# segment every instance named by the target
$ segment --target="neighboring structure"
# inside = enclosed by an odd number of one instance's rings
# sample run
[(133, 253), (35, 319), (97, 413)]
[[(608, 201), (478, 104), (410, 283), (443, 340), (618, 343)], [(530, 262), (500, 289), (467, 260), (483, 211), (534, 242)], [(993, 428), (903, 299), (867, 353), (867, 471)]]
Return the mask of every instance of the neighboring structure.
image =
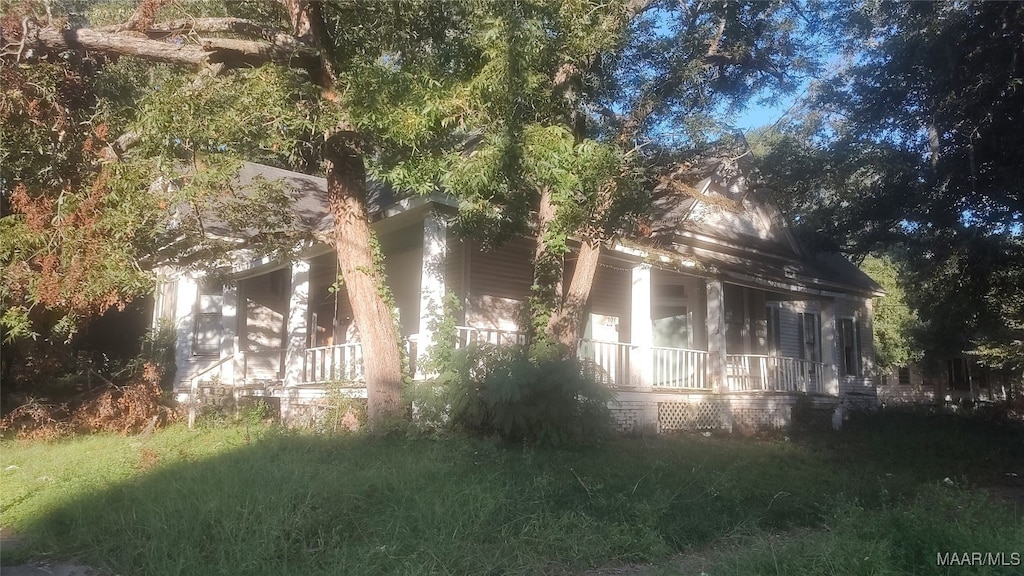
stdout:
[(1013, 376), (1005, 371), (988, 368), (978, 363), (968, 356), (964, 355), (950, 359), (928, 371), (918, 364), (893, 369), (881, 374), (878, 389), (878, 398), (881, 405), (888, 406), (913, 405), (956, 406), (981, 402), (992, 402), (1006, 400)]
[[(791, 406), (802, 398), (825, 410), (840, 403), (875, 406), (871, 298), (881, 294), (880, 287), (839, 255), (811, 257), (799, 248), (778, 213), (749, 193), (735, 159), (711, 164), (701, 173), (690, 172), (657, 188), (649, 235), (610, 243), (601, 255), (580, 354), (596, 363), (618, 398), (614, 411), (622, 427), (655, 430), (780, 427), (788, 424)], [(327, 242), (331, 227), (324, 179), (246, 163), (237, 179), (240, 186), (258, 177), (282, 181), (295, 195), (295, 209), (304, 225), (324, 242), (307, 246), (295, 262), (247, 261), (239, 254), (230, 285), (215, 284), (190, 273), (169, 271), (158, 292), (155, 317), (173, 321), (177, 331), (177, 391), (186, 396), (212, 392), (265, 396), (280, 404), (282, 418), (291, 419), (330, 386), (361, 395), (361, 349), (342, 286), (338, 291), (336, 253)], [(457, 319), (460, 345), (476, 341), (507, 343), (524, 341), (518, 322), (532, 282), (533, 239), (519, 238), (488, 252), (453, 231), (454, 202), (442, 197), (395, 199), (386, 188), (377, 188), (371, 198), (371, 219), (382, 248), (402, 334), (415, 360), (433, 340), (431, 321), (445, 292), (454, 293), (464, 306)]]

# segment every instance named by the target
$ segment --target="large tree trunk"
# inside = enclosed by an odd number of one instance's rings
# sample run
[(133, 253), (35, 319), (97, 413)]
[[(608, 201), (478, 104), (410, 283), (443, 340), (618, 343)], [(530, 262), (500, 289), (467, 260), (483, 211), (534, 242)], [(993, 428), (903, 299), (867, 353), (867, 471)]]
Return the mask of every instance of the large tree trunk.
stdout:
[(588, 303), (599, 261), (601, 244), (596, 240), (586, 240), (581, 245), (578, 259), (566, 294), (556, 312), (552, 315), (547, 328), (548, 335), (562, 346), (568, 356), (573, 357), (577, 352), (579, 338), (584, 322), (584, 312)]
[[(328, 192), (331, 213), (334, 219), (335, 244), (340, 271), (363, 349), (363, 369), (367, 390), (369, 427), (372, 433), (382, 432), (389, 420), (404, 417), (401, 401), (402, 371), (399, 337), (390, 309), (383, 296), (387, 289), (384, 278), (378, 270), (366, 202), (366, 177), (359, 134), (345, 126), (339, 126), (326, 140), (323, 153), (327, 166)], [(323, 52), (327, 34), (320, 3), (309, 0), (281, 0), (290, 17), (293, 36)], [(321, 58), (319, 69), (311, 71), (313, 79), (320, 87), (324, 98), (333, 101), (337, 76), (328, 58)]]
[(334, 223), (335, 241), (339, 266), (363, 348), (364, 373), (367, 387), (368, 415), (371, 432), (379, 432), (388, 419), (403, 417), (401, 398), (402, 369), (398, 333), (392, 319), (392, 313), (382, 296), (384, 281), (377, 269), (374, 254), (372, 232), (367, 215), (365, 170), (362, 157), (353, 139), (356, 135), (349, 132), (338, 132), (328, 142), (324, 154), (327, 165), (328, 195)]

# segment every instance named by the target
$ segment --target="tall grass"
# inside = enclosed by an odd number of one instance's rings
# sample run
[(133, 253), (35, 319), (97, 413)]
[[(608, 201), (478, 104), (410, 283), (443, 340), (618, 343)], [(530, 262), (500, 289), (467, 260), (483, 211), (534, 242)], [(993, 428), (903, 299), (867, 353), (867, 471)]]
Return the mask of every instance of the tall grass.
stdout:
[[(356, 436), (322, 437), (270, 430), (254, 435), (235, 427), (191, 431), (177, 426), (143, 440), (99, 435), (51, 444), (4, 441), (0, 458), (2, 523), (26, 536), (28, 544), (3, 559), (6, 564), (45, 552), (124, 574), (508, 574), (574, 573), (594, 567), (653, 562), (655, 572), (733, 574), (937, 574), (933, 553), (966, 546), (1006, 547), (1024, 541), (1020, 510), (980, 497), (969, 489), (973, 472), (952, 472), (953, 487), (944, 481), (950, 462), (935, 462), (923, 471), (916, 455), (900, 461), (875, 426), (855, 426), (848, 432), (795, 442), (692, 437), (619, 440), (595, 448), (555, 450), (517, 447), (480, 439), (418, 440), (370, 440)], [(983, 474), (1022, 464), (995, 462)], [(910, 430), (900, 444), (920, 435)]]

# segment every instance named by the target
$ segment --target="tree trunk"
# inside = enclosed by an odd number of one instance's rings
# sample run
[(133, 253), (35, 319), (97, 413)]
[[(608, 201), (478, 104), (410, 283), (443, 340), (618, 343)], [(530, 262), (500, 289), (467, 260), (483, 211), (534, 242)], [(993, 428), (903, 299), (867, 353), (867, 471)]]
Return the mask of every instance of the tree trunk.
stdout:
[(547, 328), (548, 335), (562, 346), (567, 356), (572, 358), (576, 355), (585, 311), (590, 295), (598, 266), (601, 242), (597, 240), (585, 240), (581, 245), (579, 255), (568, 290), (557, 311), (552, 315)]
[(529, 330), (529, 339), (538, 343), (538, 338), (546, 335), (549, 322), (556, 312), (561, 300), (561, 281), (563, 274), (563, 256), (552, 254), (548, 243), (547, 233), (555, 214), (555, 207), (551, 200), (551, 191), (543, 187), (540, 191), (540, 198), (537, 216), (537, 233), (535, 250), (533, 260), (533, 282), (530, 295), (531, 319)]
[(385, 281), (378, 272), (373, 250), (373, 233), (370, 227), (366, 206), (366, 178), (362, 155), (353, 139), (356, 135), (350, 132), (338, 132), (325, 145), (324, 156), (327, 163), (328, 197), (334, 222), (335, 242), (340, 271), (350, 303), (354, 321), (361, 339), (368, 403), (368, 418), (371, 432), (379, 432), (389, 419), (401, 418), (403, 414), (401, 399), (402, 369), (398, 335), (390, 310), (382, 295)]

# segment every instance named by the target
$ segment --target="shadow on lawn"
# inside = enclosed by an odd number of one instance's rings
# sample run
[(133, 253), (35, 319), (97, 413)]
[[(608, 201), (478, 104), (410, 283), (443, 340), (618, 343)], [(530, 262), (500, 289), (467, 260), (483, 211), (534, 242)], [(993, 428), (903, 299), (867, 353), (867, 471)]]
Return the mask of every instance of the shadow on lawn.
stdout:
[(1019, 428), (977, 427), (920, 415), (867, 415), (852, 419), (844, 432), (787, 442), (691, 437), (618, 441), (586, 450), (541, 450), (510, 447), (484, 440), (376, 441), (355, 437), (322, 437), (270, 431), (253, 441), (199, 460), (178, 444), (159, 448), (135, 442), (141, 475), (64, 504), (26, 528), (28, 554), (45, 552), (126, 574), (516, 574), (563, 573), (599, 565), (650, 561), (738, 534), (768, 534), (792, 528), (820, 528), (839, 508), (880, 509), (911, 498), (918, 487), (939, 484), (944, 477), (977, 481), (1007, 473), (1024, 474), (1024, 438)]
[(966, 480), (974, 485), (1012, 485), (1024, 481), (1024, 422), (975, 416), (970, 417), (913, 408), (892, 408), (873, 412), (855, 413), (846, 424), (841, 433), (817, 438), (831, 448), (841, 462), (869, 464), (889, 473), (899, 473), (918, 480), (950, 478)]
[(139, 466), (148, 469), (135, 478), (72, 500), (27, 527), (28, 553), (46, 552), (124, 574), (336, 574), (342, 565), (346, 574), (529, 574), (571, 571), (598, 564), (652, 560), (729, 534), (739, 526), (779, 530), (811, 523), (836, 493), (851, 490), (845, 477), (789, 445), (701, 437), (615, 441), (601, 447), (575, 450), (522, 449), (484, 440), (373, 441), (354, 437), (326, 437), (270, 432), (250, 445), (242, 445), (205, 459), (182, 457), (180, 445), (156, 454), (154, 446), (137, 446)]

